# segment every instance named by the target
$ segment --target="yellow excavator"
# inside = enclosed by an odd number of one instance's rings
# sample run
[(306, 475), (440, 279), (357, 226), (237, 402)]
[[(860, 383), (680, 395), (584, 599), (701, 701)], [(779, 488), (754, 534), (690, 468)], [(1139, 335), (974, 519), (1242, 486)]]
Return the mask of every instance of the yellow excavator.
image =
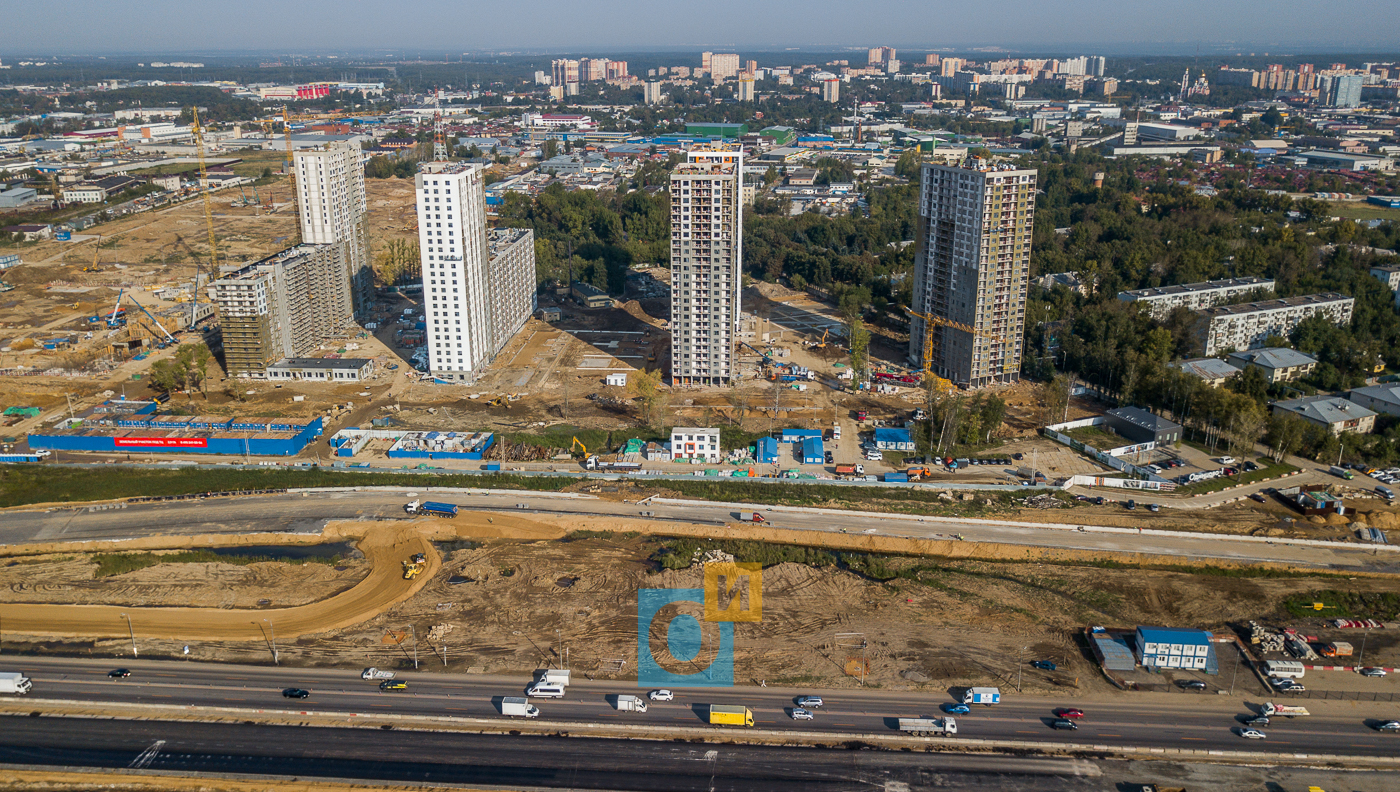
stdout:
[(584, 457), (588, 457), (588, 450), (584, 443), (583, 443), (574, 435), (569, 453), (572, 453), (573, 449), (577, 448), (581, 449)]
[(504, 396), (499, 396), (487, 402), (487, 407), (501, 407), (509, 409), (509, 404), (507, 400)]

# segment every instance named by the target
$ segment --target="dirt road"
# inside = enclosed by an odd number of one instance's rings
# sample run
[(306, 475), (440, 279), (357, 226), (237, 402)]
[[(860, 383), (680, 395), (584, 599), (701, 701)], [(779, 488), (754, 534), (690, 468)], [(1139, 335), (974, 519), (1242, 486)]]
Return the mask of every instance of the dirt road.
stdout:
[[(139, 608), (104, 606), (43, 604), (9, 604), (0, 608), (6, 630), (12, 633), (87, 638), (121, 638), (129, 635), (126, 615), (131, 618), (130, 630), (141, 637), (183, 640), (268, 640), (270, 623), (280, 639), (290, 640), (304, 634), (334, 630), (360, 623), (413, 596), (438, 572), (442, 560), (428, 538), (433, 532), (429, 524), (417, 523), (396, 525), (358, 524), (364, 537), (357, 545), (373, 568), (367, 577), (349, 590), (320, 602), (282, 609), (236, 610), (205, 608)], [(403, 580), (402, 561), (421, 551), (428, 559), (428, 567), (414, 581)], [(354, 530), (357, 523), (329, 528)]]

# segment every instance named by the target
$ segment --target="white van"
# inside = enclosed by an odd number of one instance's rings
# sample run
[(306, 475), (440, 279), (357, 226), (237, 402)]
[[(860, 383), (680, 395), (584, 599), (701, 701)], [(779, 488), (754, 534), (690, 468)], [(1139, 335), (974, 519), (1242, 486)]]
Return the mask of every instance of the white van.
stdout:
[(832, 430), (832, 439), (835, 441), (839, 441), (841, 438), (841, 427), (839, 423), (834, 423)]
[(564, 686), (553, 684), (537, 683), (532, 685), (527, 689), (526, 693), (529, 697), (552, 698), (564, 698), (566, 690)]
[(1273, 677), (1294, 679), (1301, 678), (1305, 675), (1305, 667), (1301, 662), (1293, 661), (1265, 661), (1265, 671), (1268, 676)]

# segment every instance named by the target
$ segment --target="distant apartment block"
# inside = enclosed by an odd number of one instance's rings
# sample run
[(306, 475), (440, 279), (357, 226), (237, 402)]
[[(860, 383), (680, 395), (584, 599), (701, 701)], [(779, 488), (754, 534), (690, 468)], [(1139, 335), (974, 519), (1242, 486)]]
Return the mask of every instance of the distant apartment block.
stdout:
[(1150, 316), (1157, 320), (1165, 320), (1176, 307), (1197, 310), (1227, 303), (1233, 298), (1261, 290), (1273, 290), (1276, 282), (1256, 277), (1243, 277), (1198, 283), (1167, 286), (1125, 291), (1118, 294), (1119, 301), (1145, 303)]
[(822, 101), (830, 103), (838, 103), (840, 99), (840, 80), (836, 78), (821, 80), (820, 86)]
[(1263, 348), (1270, 336), (1287, 338), (1301, 322), (1313, 316), (1322, 316), (1335, 325), (1340, 326), (1351, 322), (1355, 300), (1337, 293), (1326, 293), (1259, 302), (1219, 306), (1198, 310), (1201, 317), (1196, 329), (1196, 345), (1205, 357), (1213, 357), (1231, 351)]
[[(727, 79), (736, 77), (740, 69), (740, 58), (738, 54), (712, 53), (702, 53), (702, 67), (708, 69), (712, 80), (717, 82)], [(708, 55), (708, 65), (703, 63)]]
[(1382, 266), (1372, 266), (1370, 269), (1370, 274), (1379, 280), (1394, 292), (1396, 304), (1400, 307), (1400, 266), (1392, 265), (1386, 265)]
[(209, 287), (218, 310), (227, 371), (232, 376), (263, 377), (269, 365), (285, 359), (305, 357), (327, 339), (347, 332), (353, 324), (353, 305), (342, 245), (303, 245), (288, 249), (225, 275)]
[(739, 73), (736, 95), (736, 100), (742, 102), (753, 102), (755, 99), (755, 82), (753, 74), (748, 72)]

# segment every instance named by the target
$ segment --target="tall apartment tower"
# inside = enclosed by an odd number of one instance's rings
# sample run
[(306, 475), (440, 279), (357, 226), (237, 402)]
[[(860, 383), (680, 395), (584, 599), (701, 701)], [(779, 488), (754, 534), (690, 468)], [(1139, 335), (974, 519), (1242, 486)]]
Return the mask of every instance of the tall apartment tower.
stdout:
[(361, 153), (357, 145), (337, 141), (321, 148), (294, 151), (294, 164), (302, 243), (307, 244), (340, 246), (345, 264), (354, 314), (361, 321), (367, 321), (374, 298), (374, 286), (366, 224), (367, 202)]
[(735, 53), (711, 53), (708, 69), (711, 77), (716, 83), (726, 79), (736, 77), (740, 68), (740, 56)]
[(738, 81), (736, 93), (736, 100), (742, 102), (753, 102), (755, 99), (755, 84), (754, 75), (750, 72), (740, 72), (738, 76)]
[[(922, 165), (918, 231), (913, 288), (914, 311), (937, 317), (928, 354), (933, 372), (961, 386), (974, 387), (1018, 381), (1021, 364), (1037, 172), (973, 160), (966, 166)], [(910, 359), (919, 365), (925, 360), (925, 320), (915, 318), (911, 326)]]
[(509, 229), (489, 233), (486, 228), (483, 168), (480, 164), (437, 162), (424, 164), (415, 179), (429, 371), (439, 382), (472, 384), (528, 317), (533, 305), (535, 263), (532, 232)]
[(672, 385), (726, 385), (734, 379), (735, 340), (740, 313), (740, 292), (742, 284), (742, 151), (735, 145), (718, 144), (691, 148), (686, 161), (673, 169), (670, 180), (671, 222), (671, 273)]
[(645, 104), (650, 105), (660, 104), (662, 100), (662, 85), (659, 81), (649, 79), (643, 84), (644, 100)]
[(822, 101), (830, 103), (838, 103), (840, 99), (840, 80), (835, 78), (822, 80), (820, 85)]

